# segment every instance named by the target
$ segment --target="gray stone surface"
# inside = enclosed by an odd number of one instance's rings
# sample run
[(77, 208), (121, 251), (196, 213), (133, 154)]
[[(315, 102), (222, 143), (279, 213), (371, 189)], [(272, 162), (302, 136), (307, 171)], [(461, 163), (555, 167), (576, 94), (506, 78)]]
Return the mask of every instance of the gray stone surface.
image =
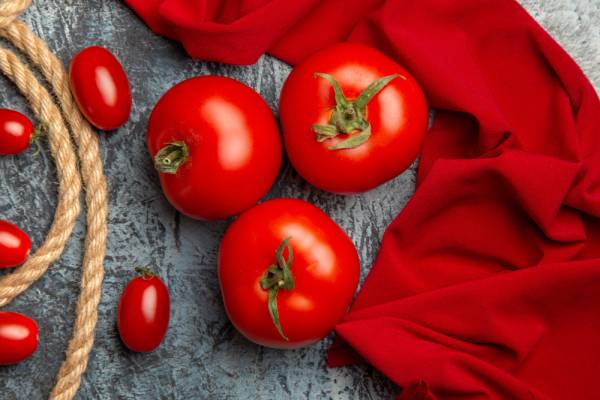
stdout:
[[(234, 330), (225, 316), (219, 292), (215, 266), (219, 240), (229, 222), (198, 222), (179, 215), (172, 209), (162, 195), (144, 144), (147, 117), (158, 98), (175, 83), (194, 75), (221, 74), (241, 80), (261, 93), (276, 113), (278, 93), (290, 67), (265, 56), (255, 65), (242, 68), (189, 60), (178, 45), (154, 35), (119, 1), (99, 0), (80, 2), (69, 0), (36, 1), (25, 15), (26, 22), (67, 62), (78, 49), (97, 43), (110, 48), (124, 64), (132, 84), (134, 105), (130, 121), (122, 129), (110, 134), (101, 133), (102, 154), (110, 187), (110, 232), (106, 262), (106, 276), (99, 313), (96, 344), (78, 395), (78, 399), (267, 399), (304, 398), (369, 399), (390, 398), (397, 389), (383, 377), (367, 365), (327, 370), (324, 358), (329, 339), (306, 349), (285, 352), (263, 348), (249, 343)], [(80, 272), (84, 229), (81, 218), (65, 253), (35, 285), (4, 309), (23, 312), (37, 319), (40, 325), (40, 349), (32, 358), (16, 366), (0, 367), (0, 399), (43, 399), (49, 394), (71, 333)], [(360, 196), (344, 197), (321, 192), (301, 180), (285, 162), (280, 175), (268, 197), (298, 197), (311, 201), (327, 211), (352, 237), (360, 253), (364, 279), (376, 254), (384, 228), (407, 202), (414, 188), (414, 168), (380, 188)], [(153, 265), (170, 287), (172, 298), (171, 324), (166, 340), (158, 350), (149, 354), (135, 354), (123, 349), (115, 325), (116, 306), (121, 289), (132, 276), (134, 265)], [(23, 155), (0, 158), (0, 217), (18, 223), (31, 234), (35, 247), (40, 244), (50, 224), (56, 201), (55, 173), (53, 163), (45, 149), (36, 157), (31, 150)], [(574, 55), (598, 87), (600, 52), (600, 0), (530, 0), (523, 2), (533, 15)], [(28, 112), (25, 102), (5, 78), (0, 84), (0, 106)]]

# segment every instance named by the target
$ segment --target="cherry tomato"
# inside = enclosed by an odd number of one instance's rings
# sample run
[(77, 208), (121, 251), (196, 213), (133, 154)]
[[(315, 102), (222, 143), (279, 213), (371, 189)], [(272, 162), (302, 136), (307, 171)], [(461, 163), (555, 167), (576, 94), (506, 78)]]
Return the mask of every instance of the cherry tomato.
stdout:
[(84, 49), (74, 56), (70, 65), (69, 74), (72, 92), (80, 110), (90, 123), (101, 130), (113, 130), (123, 125), (128, 119), (132, 104), (132, 100), (129, 82), (126, 74), (121, 64), (111, 52), (101, 46), (92, 46)]
[(203, 76), (186, 80), (171, 88), (159, 101), (152, 112), (148, 125), (148, 148), (158, 170), (163, 191), (173, 206), (181, 212), (193, 218), (208, 220), (221, 219), (232, 216), (254, 205), (271, 187), (277, 175), (281, 162), (281, 144), (277, 124), (272, 112), (264, 100), (253, 90), (242, 83), (229, 78), (216, 76)]
[(0, 220), (0, 269), (16, 267), (24, 263), (28, 258), (31, 248), (31, 242), (29, 236), (17, 226), (4, 220)]
[(35, 129), (31, 121), (24, 115), (16, 111), (8, 109), (0, 109), (0, 155), (16, 154), (22, 152), (27, 149), (33, 138)]
[(428, 125), (428, 109), (425, 98), (417, 82), (399, 65), (377, 50), (360, 44), (342, 43), (325, 49), (311, 56), (293, 70), (283, 87), (280, 103), (280, 110), (286, 150), (291, 162), (300, 175), (315, 186), (328, 191), (345, 194), (361, 192), (371, 189), (400, 174), (414, 161), (421, 147)]
[(38, 327), (36, 322), (32, 319), (22, 314), (13, 312), (0, 312), (0, 365), (8, 365), (15, 364), (31, 356), (36, 350), (38, 346)]
[(305, 346), (320, 340), (330, 332), (347, 310), (357, 287), (359, 276), (359, 259), (353, 243), (339, 226), (320, 209), (304, 201), (292, 199), (278, 199), (265, 202), (243, 213), (228, 229), (221, 243), (218, 261), (219, 280), (226, 311), (234, 326), (250, 340), (265, 346), (280, 348), (293, 348)]
[(128, 283), (121, 297), (118, 307), (118, 315), (117, 324), (121, 339), (130, 350), (138, 352), (150, 352), (159, 346), (166, 334), (168, 327), (170, 315), (170, 301), (169, 292), (163, 281), (150, 270), (146, 268), (135, 269), (139, 275)]

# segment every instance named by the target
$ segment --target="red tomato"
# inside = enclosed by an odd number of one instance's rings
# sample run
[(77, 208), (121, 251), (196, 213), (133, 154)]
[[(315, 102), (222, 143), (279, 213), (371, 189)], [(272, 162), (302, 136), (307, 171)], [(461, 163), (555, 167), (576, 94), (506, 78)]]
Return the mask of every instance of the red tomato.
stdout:
[(15, 364), (31, 356), (36, 350), (38, 346), (38, 327), (36, 322), (32, 319), (22, 314), (13, 312), (0, 312), (0, 365), (8, 365)]
[(146, 268), (136, 268), (139, 276), (130, 281), (122, 294), (118, 307), (118, 315), (117, 324), (121, 339), (130, 350), (138, 352), (150, 352), (159, 346), (166, 334), (168, 327), (170, 315), (170, 299), (168, 290), (163, 281), (150, 270)]
[(132, 104), (130, 85), (126, 74), (121, 64), (111, 52), (101, 46), (91, 46), (80, 51), (72, 60), (70, 65), (69, 74), (72, 92), (80, 110), (92, 125), (102, 130), (113, 130), (123, 125), (128, 119)]
[(304, 201), (292, 199), (278, 199), (265, 202), (243, 213), (228, 229), (221, 243), (218, 262), (219, 280), (226, 311), (234, 326), (250, 340), (265, 346), (280, 348), (297, 348), (316, 342), (326, 336), (345, 313), (352, 299), (358, 284), (360, 264), (356, 250), (352, 242), (340, 227), (320, 209)]
[(0, 155), (16, 154), (26, 150), (34, 137), (34, 127), (31, 121), (24, 115), (16, 111), (8, 109), (0, 109)]
[(31, 242), (29, 236), (17, 226), (4, 220), (0, 220), (0, 269), (16, 267), (24, 263), (28, 258), (31, 248)]
[(204, 76), (189, 79), (174, 86), (160, 99), (152, 112), (148, 125), (148, 147), (157, 168), (164, 193), (173, 206), (183, 213), (194, 218), (208, 220), (227, 218), (252, 206), (268, 191), (277, 176), (281, 161), (281, 144), (277, 125), (272, 112), (264, 100), (253, 90), (242, 83), (229, 78), (216, 76)]
[(280, 110), (286, 150), (291, 162), (300, 175), (318, 188), (337, 193), (355, 193), (369, 190), (400, 174), (414, 161), (421, 147), (428, 125), (428, 109), (425, 98), (417, 82), (399, 65), (377, 50), (360, 44), (342, 43), (330, 47), (315, 54), (296, 67), (289, 76), (283, 87), (280, 104)]

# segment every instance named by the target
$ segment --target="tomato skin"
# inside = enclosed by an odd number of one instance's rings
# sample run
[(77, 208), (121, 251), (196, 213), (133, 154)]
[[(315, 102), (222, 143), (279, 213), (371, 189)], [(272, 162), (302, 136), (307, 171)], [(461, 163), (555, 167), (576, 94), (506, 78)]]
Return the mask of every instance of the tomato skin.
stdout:
[(5, 220), (0, 220), (0, 269), (16, 267), (24, 263), (28, 258), (31, 248), (31, 242), (29, 236), (17, 226)]
[[(319, 341), (329, 333), (347, 310), (358, 285), (360, 266), (358, 255), (352, 242), (342, 229), (320, 209), (302, 200), (290, 199), (277, 199), (262, 203), (245, 212), (229, 227), (221, 243), (218, 261), (218, 273), (225, 309), (233, 325), (248, 339), (261, 345), (278, 348), (298, 348)], [(277, 331), (269, 313), (267, 303), (267, 291), (261, 287), (260, 282), (267, 269), (275, 260), (275, 251), (282, 241), (290, 236), (294, 259), (290, 269), (294, 279), (294, 287), (291, 291), (279, 290), (277, 299), (281, 328), (290, 341), (285, 340)]]
[(4, 312), (0, 311), (0, 365), (10, 365), (15, 364), (24, 360), (31, 356), (37, 349), (39, 340), (38, 333), (38, 325), (34, 320), (22, 314), (14, 312)]
[(166, 335), (170, 317), (170, 298), (168, 288), (158, 276), (138, 276), (129, 282), (124, 290), (119, 302), (117, 324), (120, 336), (126, 347), (133, 351), (140, 352), (149, 352), (158, 347)]
[(21, 153), (29, 147), (34, 130), (34, 126), (28, 117), (17, 111), (8, 109), (0, 109), (0, 155), (8, 155)]
[(129, 282), (121, 296), (117, 313), (117, 327), (122, 341), (130, 350), (142, 353), (154, 350), (159, 346), (167, 333), (171, 308), (171, 302), (168, 288), (158, 276), (142, 274)]
[[(280, 112), (283, 129), (285, 147), (291, 163), (301, 176), (316, 187), (335, 193), (348, 194), (363, 192), (382, 184), (400, 174), (414, 161), (420, 150), (427, 129), (428, 119), (428, 107), (422, 91), (417, 83), (406, 70), (379, 51), (361, 44), (341, 43), (318, 52), (308, 58), (294, 69), (284, 84), (280, 101)], [(314, 73), (331, 74), (339, 83), (345, 96), (353, 101), (367, 86), (383, 76), (400, 74), (407, 79), (397, 78), (388, 83), (367, 105), (366, 119), (372, 126), (372, 136), (363, 144), (353, 149), (333, 150), (328, 149), (348, 136), (344, 135), (321, 142), (316, 142), (312, 124), (326, 124), (336, 103), (331, 83), (322, 78), (318, 77)]]
[(88, 121), (97, 128), (103, 130), (113, 130), (121, 126), (128, 120), (132, 104), (130, 85), (126, 74), (122, 66), (115, 56), (108, 50), (99, 46), (91, 46), (82, 50), (73, 57), (69, 70), (71, 89), (79, 108)]
[(223, 219), (237, 214), (253, 205), (268, 192), (277, 176), (281, 162), (281, 144), (278, 126), (271, 110), (258, 93), (240, 82), (226, 77), (214, 76), (202, 76), (189, 79), (176, 85), (164, 94), (153, 110), (149, 119), (147, 142), (150, 155), (154, 158), (161, 148), (172, 142), (185, 142), (189, 151), (189, 157), (178, 169), (176, 174), (158, 172), (162, 188), (169, 202), (179, 211), (193, 218), (204, 220)]

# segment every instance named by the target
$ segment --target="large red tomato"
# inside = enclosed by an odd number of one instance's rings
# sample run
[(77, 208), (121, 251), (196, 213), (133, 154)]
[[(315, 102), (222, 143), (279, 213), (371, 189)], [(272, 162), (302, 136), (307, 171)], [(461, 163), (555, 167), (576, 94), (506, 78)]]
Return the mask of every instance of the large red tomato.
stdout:
[(33, 354), (36, 350), (38, 346), (38, 327), (36, 321), (22, 314), (13, 312), (4, 312), (0, 311), (0, 365), (9, 365), (17, 363), (24, 360)]
[(371, 189), (400, 174), (414, 161), (422, 145), (428, 122), (428, 109), (425, 98), (418, 84), (401, 66), (375, 49), (360, 44), (342, 43), (330, 47), (311, 56), (293, 70), (283, 88), (280, 104), (280, 110), (286, 150), (291, 162), (300, 175), (318, 188), (337, 193), (356, 193)]
[(278, 199), (265, 202), (243, 213), (228, 229), (221, 243), (218, 262), (219, 279), (226, 311), (234, 326), (249, 339), (261, 345), (280, 348), (292, 348), (304, 346), (320, 340), (329, 333), (347, 310), (357, 287), (359, 275), (359, 259), (353, 243), (339, 226), (320, 209), (304, 201), (291, 199)]
[(242, 83), (229, 78), (216, 76), (202, 76), (183, 81), (172, 88), (159, 100), (152, 113), (148, 125), (148, 147), (157, 168), (164, 193), (173, 206), (183, 213), (194, 218), (209, 220), (230, 217), (254, 205), (271, 187), (277, 175), (281, 162), (281, 144), (278, 128), (272, 112), (264, 100), (253, 90)]

